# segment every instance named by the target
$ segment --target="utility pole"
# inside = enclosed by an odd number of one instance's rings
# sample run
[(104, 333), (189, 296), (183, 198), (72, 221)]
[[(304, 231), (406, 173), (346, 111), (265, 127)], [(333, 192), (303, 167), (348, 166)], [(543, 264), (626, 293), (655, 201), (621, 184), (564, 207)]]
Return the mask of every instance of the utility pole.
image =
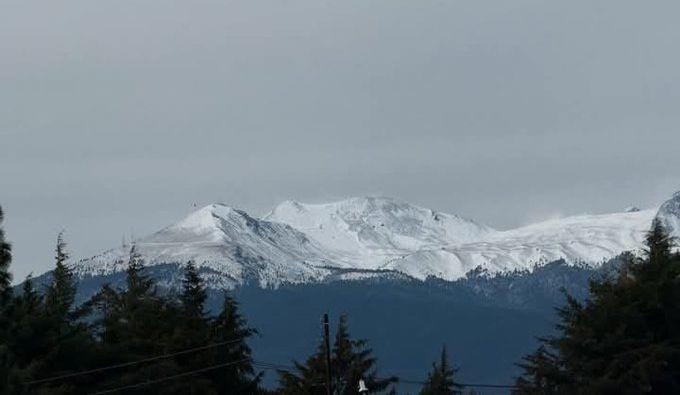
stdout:
[(323, 317), (324, 343), (325, 347), (326, 365), (326, 383), (327, 395), (332, 395), (332, 384), (331, 361), (330, 347), (329, 328), (329, 318), (328, 313), (325, 313)]

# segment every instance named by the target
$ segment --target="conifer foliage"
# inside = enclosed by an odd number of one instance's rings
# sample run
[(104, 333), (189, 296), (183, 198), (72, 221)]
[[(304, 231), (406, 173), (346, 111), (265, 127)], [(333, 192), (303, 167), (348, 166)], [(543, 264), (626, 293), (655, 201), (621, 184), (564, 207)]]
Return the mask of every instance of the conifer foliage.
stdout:
[(79, 370), (89, 365), (93, 344), (86, 325), (78, 320), (72, 309), (75, 292), (75, 286), (72, 274), (68, 266), (63, 235), (59, 235), (57, 243), (57, 253), (54, 274), (43, 296), (34, 287), (30, 276), (25, 280), (21, 293), (12, 296), (3, 312), (3, 320), (8, 324), (4, 326), (3, 343), (0, 348), (4, 348), (8, 364), (5, 368), (5, 380), (0, 385), (9, 393), (34, 393), (65, 394), (74, 393), (81, 381), (77, 380), (69, 382), (52, 382), (36, 385), (30, 383), (38, 378), (47, 377), (61, 371)]
[(232, 361), (231, 365), (220, 371), (212, 373), (211, 377), (222, 393), (226, 393), (230, 389), (238, 389), (244, 393), (260, 393), (259, 386), (263, 373), (256, 373), (252, 363), (252, 351), (246, 340), (257, 334), (256, 330), (248, 326), (247, 322), (240, 312), (239, 306), (236, 300), (225, 292), (221, 312), (212, 322), (211, 329), (214, 337), (213, 341), (227, 343), (224, 347), (216, 349), (217, 356), (216, 360), (221, 362)]
[[(90, 303), (97, 311), (100, 318), (96, 325), (101, 336), (102, 355), (109, 357), (107, 364), (123, 364), (157, 355), (171, 354), (181, 350), (200, 349), (196, 352), (182, 353), (176, 357), (163, 359), (157, 363), (143, 365), (122, 375), (113, 375), (109, 381), (101, 385), (106, 388), (143, 382), (195, 370), (200, 370), (220, 365), (228, 365), (218, 369), (211, 369), (192, 375), (191, 380), (173, 380), (152, 388), (145, 388), (138, 393), (209, 394), (236, 393), (237, 389), (247, 391), (241, 393), (259, 393), (259, 376), (255, 374), (250, 357), (250, 350), (246, 341), (254, 334), (240, 314), (236, 303), (225, 295), (225, 306), (218, 316), (210, 317), (205, 309), (207, 294), (204, 283), (193, 263), (189, 262), (185, 267), (181, 293), (176, 297), (161, 294), (151, 278), (144, 273), (144, 263), (135, 245), (131, 250), (127, 273), (127, 288), (118, 290), (106, 286)], [(220, 346), (205, 348), (205, 345), (218, 345)]]
[(454, 375), (458, 370), (450, 365), (447, 354), (446, 347), (443, 347), (441, 353), (439, 363), (433, 363), (432, 369), (428, 376), (427, 380), (420, 393), (422, 395), (447, 395), (460, 394), (462, 387), (454, 381)]
[(58, 319), (65, 319), (75, 300), (76, 288), (74, 277), (72, 270), (67, 263), (69, 256), (66, 250), (63, 231), (57, 236), (56, 254), (55, 258), (56, 262), (55, 268), (52, 273), (53, 279), (47, 290), (46, 297), (46, 309)]
[[(346, 315), (342, 315), (339, 321), (333, 345), (331, 357), (332, 374), (333, 378), (332, 383), (333, 393), (340, 395), (350, 395), (359, 394), (358, 390), (359, 380), (363, 380), (371, 393), (382, 393), (388, 389), (392, 383), (396, 382), (397, 378), (378, 378), (377, 373), (377, 361), (365, 340), (352, 339), (349, 333)], [(326, 394), (326, 361), (324, 347), (321, 343), (315, 353), (309, 357), (304, 364), (294, 362), (297, 372), (279, 371), (280, 393), (285, 394)]]
[(655, 221), (646, 238), (646, 257), (637, 260), (632, 259), (616, 280), (591, 283), (591, 297), (582, 304), (569, 296), (566, 305), (558, 310), (560, 322), (557, 328), (560, 335), (545, 339), (537, 351), (527, 356), (520, 365), (524, 370), (524, 375), (517, 380), (518, 394), (631, 393), (644, 393), (663, 394), (680, 393), (680, 302), (680, 256), (672, 251), (673, 241), (659, 221)]

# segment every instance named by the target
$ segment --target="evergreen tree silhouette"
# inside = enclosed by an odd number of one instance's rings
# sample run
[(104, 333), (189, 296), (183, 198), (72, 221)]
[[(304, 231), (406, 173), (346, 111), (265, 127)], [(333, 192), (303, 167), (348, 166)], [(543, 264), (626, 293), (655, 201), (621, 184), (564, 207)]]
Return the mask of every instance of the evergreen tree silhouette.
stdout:
[(213, 323), (214, 342), (229, 342), (224, 346), (217, 349), (215, 359), (219, 363), (235, 363), (217, 372), (212, 372), (210, 376), (222, 394), (237, 390), (246, 393), (260, 393), (259, 385), (263, 374), (256, 374), (252, 362), (252, 351), (247, 342), (251, 337), (257, 334), (256, 330), (247, 325), (247, 321), (241, 313), (237, 301), (226, 292), (223, 296), (223, 302), (221, 312), (215, 319)]
[(658, 218), (654, 218), (651, 229), (647, 234), (645, 239), (647, 247), (645, 251), (649, 264), (662, 264), (670, 259), (674, 241)]
[[(379, 393), (388, 389), (397, 379), (393, 377), (387, 378), (377, 378), (377, 361), (368, 345), (368, 341), (352, 339), (349, 333), (347, 321), (347, 316), (343, 314), (339, 320), (332, 351), (331, 360), (333, 379), (332, 385), (334, 394), (343, 395), (349, 395), (358, 394), (359, 381), (363, 379), (371, 393)], [(304, 364), (293, 362), (297, 372), (279, 371), (279, 391), (283, 394), (325, 394), (326, 372), (326, 361), (323, 343), (320, 343), (315, 353), (310, 356)]]
[(181, 300), (184, 313), (187, 318), (199, 320), (205, 320), (205, 305), (207, 298), (207, 293), (203, 281), (200, 277), (197, 269), (193, 261), (187, 263), (184, 269), (185, 273), (182, 285), (182, 289)]
[(428, 376), (425, 384), (420, 393), (422, 395), (445, 395), (460, 394), (462, 387), (454, 381), (454, 375), (458, 370), (450, 366), (447, 354), (446, 347), (443, 347), (441, 353), (439, 363), (433, 363), (432, 369)]
[(56, 262), (55, 268), (52, 273), (52, 280), (46, 292), (45, 302), (48, 313), (54, 315), (55, 319), (62, 320), (66, 320), (69, 312), (73, 306), (76, 292), (76, 286), (74, 276), (72, 270), (67, 263), (69, 256), (66, 249), (63, 232), (60, 232), (57, 237), (56, 254), (55, 258)]

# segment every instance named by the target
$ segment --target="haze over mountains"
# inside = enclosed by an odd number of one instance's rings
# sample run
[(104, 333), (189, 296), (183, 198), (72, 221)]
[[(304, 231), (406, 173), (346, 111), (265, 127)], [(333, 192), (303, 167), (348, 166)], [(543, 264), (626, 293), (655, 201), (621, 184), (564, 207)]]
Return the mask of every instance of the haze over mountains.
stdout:
[[(676, 235), (680, 222), (680, 192), (657, 209), (640, 210), (633, 208), (609, 214), (574, 216), (546, 221), (514, 229), (501, 231), (459, 216), (437, 212), (394, 199), (381, 197), (354, 198), (325, 204), (308, 204), (292, 201), (283, 202), (262, 218), (256, 218), (243, 211), (220, 204), (209, 205), (192, 213), (180, 221), (155, 233), (134, 241), (137, 248), (149, 265), (194, 261), (214, 274), (210, 284), (215, 287), (232, 287), (239, 284), (255, 283), (263, 287), (274, 287), (285, 283), (294, 284), (390, 275), (403, 276), (421, 280), (431, 277), (452, 281), (463, 278), (471, 271), (482, 271), (490, 275), (519, 271), (529, 271), (538, 266), (561, 259), (567, 263), (596, 267), (625, 251), (639, 252), (646, 232), (657, 215)], [(81, 276), (108, 275), (125, 269), (130, 246), (124, 245), (79, 262), (75, 268)]]

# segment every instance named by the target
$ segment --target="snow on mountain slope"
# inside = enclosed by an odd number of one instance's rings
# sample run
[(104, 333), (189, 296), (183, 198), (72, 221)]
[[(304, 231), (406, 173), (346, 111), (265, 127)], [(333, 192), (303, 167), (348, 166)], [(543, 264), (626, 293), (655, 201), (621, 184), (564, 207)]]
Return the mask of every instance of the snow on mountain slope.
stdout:
[(432, 276), (452, 281), (462, 277), (471, 270), (480, 267), (492, 273), (529, 269), (538, 264), (564, 259), (570, 263), (586, 263), (597, 265), (625, 251), (639, 249), (657, 210), (634, 211), (601, 215), (583, 215), (548, 221), (508, 231), (498, 231), (459, 217), (438, 213), (386, 198), (355, 198), (343, 201), (325, 204), (307, 205), (296, 202), (286, 202), (276, 208), (265, 218), (286, 223), (302, 232), (336, 255), (335, 260), (343, 261), (343, 266), (398, 271), (419, 279)]
[(482, 240), (455, 246), (443, 246), (438, 251), (432, 250), (418, 251), (401, 259), (389, 262), (384, 268), (402, 272), (421, 279), (424, 265), (433, 276), (447, 279), (456, 279), (462, 277), (468, 272), (479, 267), (493, 273), (521, 270), (530, 270), (535, 266), (562, 259), (569, 263), (581, 263), (597, 266), (625, 251), (639, 252), (656, 210), (645, 210), (636, 212), (576, 216), (543, 222), (516, 229), (494, 233)]
[[(596, 266), (626, 251), (638, 251), (642, 247), (645, 233), (657, 215), (676, 230), (680, 229), (680, 192), (658, 210), (627, 210), (623, 212), (599, 215), (582, 215), (547, 221), (511, 230), (499, 231), (460, 217), (436, 212), (390, 198), (354, 198), (326, 204), (307, 204), (291, 201), (282, 203), (262, 219), (253, 218), (244, 212), (221, 205), (213, 205), (200, 209), (176, 224), (135, 242), (148, 264), (181, 263), (191, 260), (220, 274), (225, 285), (256, 282), (263, 286), (275, 286), (281, 283), (312, 282), (345, 278), (362, 278), (387, 273), (404, 274), (420, 280), (432, 276), (448, 280), (458, 280), (472, 270), (482, 269), (491, 274), (519, 270), (532, 270), (535, 266), (562, 259), (570, 263)], [(81, 275), (107, 274), (124, 269), (129, 248), (121, 247), (80, 262), (76, 268)]]
[[(149, 265), (165, 263), (183, 263), (193, 260), (200, 266), (210, 268), (224, 275), (226, 285), (255, 281), (264, 286), (277, 285), (282, 279), (291, 283), (318, 281), (327, 275), (328, 271), (321, 268), (324, 264), (324, 253), (303, 234), (284, 224), (258, 220), (241, 211), (219, 204), (214, 204), (198, 210), (176, 224), (135, 242), (136, 247)], [(77, 266), (77, 270), (80, 275), (100, 275), (125, 270), (129, 249), (122, 246), (81, 262)]]
[(287, 201), (278, 206), (265, 218), (272, 221), (285, 223), (304, 233), (328, 251), (333, 259), (345, 267), (355, 267), (367, 269), (378, 269), (389, 259), (424, 249), (438, 248), (443, 245), (458, 244), (480, 240), (495, 232), (489, 228), (458, 216), (440, 213), (389, 198), (367, 197), (369, 198), (353, 198), (333, 203), (319, 204), (304, 204), (293, 201)]

